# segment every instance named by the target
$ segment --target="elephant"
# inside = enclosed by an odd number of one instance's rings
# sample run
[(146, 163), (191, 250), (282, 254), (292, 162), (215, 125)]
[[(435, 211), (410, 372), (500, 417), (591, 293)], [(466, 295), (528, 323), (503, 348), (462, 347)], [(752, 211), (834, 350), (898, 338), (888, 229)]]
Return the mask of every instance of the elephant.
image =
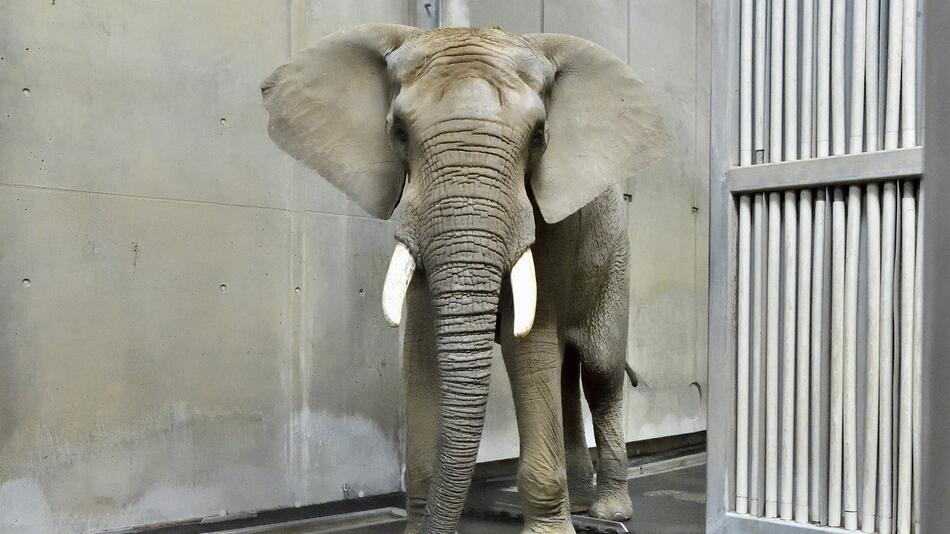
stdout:
[[(663, 156), (669, 143), (655, 98), (623, 61), (593, 42), (564, 34), (511, 34), (497, 27), (421, 29), (393, 24), (368, 24), (331, 34), (293, 56), (262, 83), (261, 92), (269, 116), (268, 133), (277, 146), (314, 170), (371, 215), (386, 220), (399, 208), (395, 248), (383, 286), (383, 312), (390, 325), (400, 325), (405, 308), (404, 377), (407, 389), (407, 533), (455, 533), (472, 479), (485, 416), (494, 344), (500, 344), (511, 383), (520, 442), (518, 486), (523, 505), (525, 533), (572, 533), (571, 512), (587, 511), (596, 518), (625, 519), (631, 517), (622, 411), (628, 315), (630, 247), (620, 184)], [(597, 451), (596, 477), (582, 422), (581, 384), (592, 415)]]

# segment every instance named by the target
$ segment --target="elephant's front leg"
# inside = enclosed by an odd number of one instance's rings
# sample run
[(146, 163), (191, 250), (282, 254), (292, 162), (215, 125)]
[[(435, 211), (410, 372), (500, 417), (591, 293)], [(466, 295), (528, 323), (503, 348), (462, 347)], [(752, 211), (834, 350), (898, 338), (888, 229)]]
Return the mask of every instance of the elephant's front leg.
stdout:
[(411, 283), (407, 296), (407, 317), (404, 344), (405, 382), (407, 389), (407, 433), (405, 483), (406, 490), (407, 522), (405, 534), (417, 534), (423, 522), (436, 451), (439, 413), (439, 400), (436, 355), (430, 299), (423, 278), (417, 274)]
[(525, 518), (524, 534), (557, 533), (575, 533), (570, 517), (563, 432), (561, 393), (561, 356), (553, 311), (539, 307), (533, 330), (525, 339), (515, 339), (511, 334), (511, 320), (502, 320), (502, 346), (504, 358), (512, 389), (520, 439), (520, 459), (518, 473), (518, 486)]

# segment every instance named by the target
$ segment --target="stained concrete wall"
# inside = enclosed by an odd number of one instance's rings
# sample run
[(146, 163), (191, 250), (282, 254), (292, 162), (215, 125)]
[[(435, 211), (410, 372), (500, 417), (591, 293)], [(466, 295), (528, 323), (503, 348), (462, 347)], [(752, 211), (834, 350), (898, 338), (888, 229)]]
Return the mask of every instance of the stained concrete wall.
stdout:
[[(329, 32), (365, 21), (411, 23), (412, 0), (267, 0), (148, 1), (10, 0), (0, 3), (0, 511), (0, 532), (77, 532), (327, 501), (399, 490), (404, 444), (399, 332), (384, 327), (377, 302), (393, 239), (393, 224), (370, 218), (311, 172), (293, 162), (268, 141), (257, 84), (290, 53)], [(473, 24), (500, 24), (513, 31), (565, 31), (594, 39), (631, 61), (656, 89), (670, 118), (677, 148), (668, 159), (629, 184), (631, 233), (635, 252), (630, 359), (644, 384), (628, 394), (628, 440), (693, 431), (704, 427), (702, 403), (691, 383), (704, 384), (705, 215), (691, 206), (705, 206), (705, 108), (704, 31), (709, 31), (706, 0), (645, 0), (592, 2), (471, 0)], [(482, 460), (516, 456), (517, 439), (503, 365), (498, 361)]]

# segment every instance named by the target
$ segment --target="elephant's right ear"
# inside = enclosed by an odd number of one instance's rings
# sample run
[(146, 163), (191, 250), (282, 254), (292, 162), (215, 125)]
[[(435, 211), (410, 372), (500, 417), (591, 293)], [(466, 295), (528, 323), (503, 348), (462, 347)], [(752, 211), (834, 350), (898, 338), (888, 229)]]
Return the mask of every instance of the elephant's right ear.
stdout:
[(391, 99), (386, 57), (419, 29), (407, 26), (388, 24), (369, 24), (332, 34), (320, 40), (312, 47), (299, 52), (264, 81), (261, 88), (265, 107), (270, 115), (268, 129), (271, 139), (282, 149), (317, 172), (369, 213), (379, 218), (389, 218), (398, 202), (405, 176), (403, 165), (391, 151), (385, 125)]

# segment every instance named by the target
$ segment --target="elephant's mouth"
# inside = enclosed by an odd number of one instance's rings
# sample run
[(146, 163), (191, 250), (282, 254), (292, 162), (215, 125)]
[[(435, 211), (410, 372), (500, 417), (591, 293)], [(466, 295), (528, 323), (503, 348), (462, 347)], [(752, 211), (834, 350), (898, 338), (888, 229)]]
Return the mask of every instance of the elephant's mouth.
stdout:
[[(533, 256), (529, 247), (519, 258), (512, 267), (509, 274), (511, 284), (514, 312), (513, 323), (514, 335), (520, 338), (525, 336), (531, 331), (534, 321), (536, 308), (537, 286)], [(388, 269), (382, 295), (382, 305), (385, 318), (391, 326), (398, 326), (402, 320), (402, 312), (407, 291), (417, 265), (408, 248), (402, 243), (397, 242)]]

